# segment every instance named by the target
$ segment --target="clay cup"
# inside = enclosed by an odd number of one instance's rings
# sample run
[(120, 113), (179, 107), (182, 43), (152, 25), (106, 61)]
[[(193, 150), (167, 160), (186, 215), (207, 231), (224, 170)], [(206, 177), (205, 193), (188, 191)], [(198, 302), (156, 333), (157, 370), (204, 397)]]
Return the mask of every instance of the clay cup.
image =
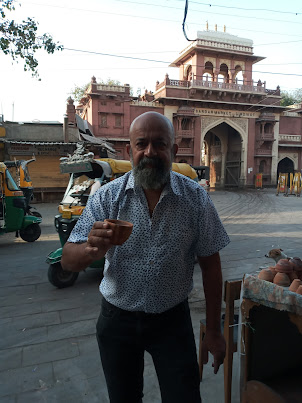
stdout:
[(262, 269), (258, 275), (258, 278), (262, 280), (264, 280), (269, 282), (273, 282), (275, 275), (269, 268), (265, 268), (267, 269)]
[(109, 224), (109, 228), (113, 231), (113, 234), (111, 239), (111, 243), (114, 245), (121, 245), (128, 239), (132, 232), (133, 226), (134, 225), (130, 222), (121, 220), (113, 219), (106, 219), (103, 221)]
[(287, 287), (290, 285), (290, 280), (287, 274), (285, 273), (277, 272), (277, 273), (274, 278), (273, 283), (280, 286)]

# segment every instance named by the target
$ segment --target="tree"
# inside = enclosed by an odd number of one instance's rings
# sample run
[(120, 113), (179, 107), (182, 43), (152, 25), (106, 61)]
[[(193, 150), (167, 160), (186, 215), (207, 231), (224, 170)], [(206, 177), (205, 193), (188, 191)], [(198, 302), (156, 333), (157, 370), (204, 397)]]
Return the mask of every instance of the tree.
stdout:
[(15, 0), (0, 0), (0, 50), (6, 55), (10, 55), (13, 60), (18, 62), (18, 59), (24, 59), (24, 71), (31, 71), (33, 77), (39, 77), (37, 68), (38, 64), (35, 54), (39, 49), (44, 49), (47, 53), (52, 54), (57, 50), (62, 50), (64, 46), (54, 42), (52, 36), (46, 33), (41, 36), (37, 34), (38, 24), (33, 18), (29, 18), (21, 23), (17, 23), (14, 19), (7, 18), (7, 13), (12, 13), (15, 9)]
[(287, 106), (299, 103), (302, 101), (302, 89), (297, 89), (293, 91), (282, 91), (281, 94), (282, 97), (281, 102), (281, 106)]

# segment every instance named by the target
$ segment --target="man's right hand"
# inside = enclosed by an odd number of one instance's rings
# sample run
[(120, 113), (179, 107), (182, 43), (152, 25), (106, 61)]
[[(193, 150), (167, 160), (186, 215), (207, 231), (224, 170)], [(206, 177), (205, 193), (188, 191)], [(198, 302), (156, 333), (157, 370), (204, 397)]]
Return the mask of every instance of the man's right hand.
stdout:
[(61, 263), (64, 270), (78, 272), (83, 270), (88, 267), (91, 263), (104, 257), (106, 253), (112, 246), (111, 239), (113, 232), (109, 227), (108, 223), (99, 221), (94, 223), (93, 227), (89, 233), (87, 242), (81, 243), (76, 243), (66, 242), (63, 248)]
[(94, 223), (94, 224), (91, 230), (88, 235), (87, 243), (85, 249), (85, 253), (89, 256), (95, 260), (102, 258), (110, 248), (112, 246), (111, 242), (111, 238), (113, 234), (113, 232), (110, 228), (108, 223), (99, 221)]

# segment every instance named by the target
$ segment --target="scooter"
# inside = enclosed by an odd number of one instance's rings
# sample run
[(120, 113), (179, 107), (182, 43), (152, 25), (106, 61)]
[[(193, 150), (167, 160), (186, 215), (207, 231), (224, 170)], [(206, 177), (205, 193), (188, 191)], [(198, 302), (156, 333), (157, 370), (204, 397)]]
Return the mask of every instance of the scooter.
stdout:
[(20, 236), (24, 241), (30, 242), (34, 242), (40, 237), (41, 233), (40, 223), (42, 222), (42, 218), (26, 214), (26, 201), (22, 191), (20, 189), (15, 182), (6, 165), (2, 162), (0, 162), (0, 235), (5, 233), (16, 232), (16, 236)]
[(15, 169), (15, 175), (17, 179), (17, 183), (22, 191), (24, 195), (26, 203), (26, 214), (38, 217), (42, 217), (40, 213), (33, 207), (30, 204), (33, 198), (33, 190), (34, 190), (33, 186), (28, 167), (29, 164), (37, 160), (34, 156), (31, 160), (22, 160), (6, 161), (4, 162), (9, 170)]

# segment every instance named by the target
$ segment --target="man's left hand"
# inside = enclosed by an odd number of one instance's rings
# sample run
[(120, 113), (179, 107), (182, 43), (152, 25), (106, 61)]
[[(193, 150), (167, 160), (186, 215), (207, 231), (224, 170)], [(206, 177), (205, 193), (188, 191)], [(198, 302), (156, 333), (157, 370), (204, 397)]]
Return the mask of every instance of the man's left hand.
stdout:
[(209, 351), (214, 357), (214, 361), (212, 365), (214, 368), (214, 374), (217, 374), (220, 366), (223, 362), (225, 357), (226, 345), (223, 335), (219, 332), (207, 330), (202, 344), (202, 353), (201, 351), (203, 363), (205, 365), (208, 361), (208, 355)]

